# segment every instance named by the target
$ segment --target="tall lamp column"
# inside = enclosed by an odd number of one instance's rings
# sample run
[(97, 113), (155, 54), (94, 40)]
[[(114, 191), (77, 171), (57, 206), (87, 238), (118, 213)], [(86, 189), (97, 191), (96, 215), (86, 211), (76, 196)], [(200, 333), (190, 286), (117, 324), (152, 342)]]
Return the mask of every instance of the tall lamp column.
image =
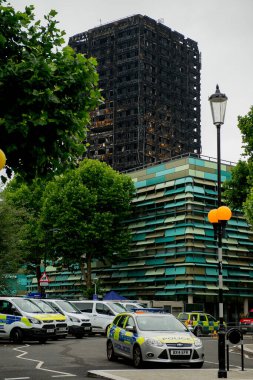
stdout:
[(217, 188), (218, 198), (217, 200), (218, 210), (211, 210), (208, 215), (209, 220), (213, 225), (215, 233), (215, 240), (217, 240), (218, 254), (219, 291), (219, 320), (218, 343), (218, 359), (219, 363), (218, 378), (227, 378), (225, 351), (225, 328), (224, 323), (223, 300), (223, 295), (222, 250), (222, 236), (225, 226), (226, 220), (221, 221), (223, 217), (222, 212), (224, 207), (230, 211), (230, 216), (227, 220), (231, 218), (231, 211), (225, 206), (221, 206), (221, 165), (220, 142), (220, 132), (221, 126), (224, 122), (227, 100), (226, 95), (221, 93), (217, 84), (215, 93), (209, 97), (213, 121), (213, 123), (217, 129)]

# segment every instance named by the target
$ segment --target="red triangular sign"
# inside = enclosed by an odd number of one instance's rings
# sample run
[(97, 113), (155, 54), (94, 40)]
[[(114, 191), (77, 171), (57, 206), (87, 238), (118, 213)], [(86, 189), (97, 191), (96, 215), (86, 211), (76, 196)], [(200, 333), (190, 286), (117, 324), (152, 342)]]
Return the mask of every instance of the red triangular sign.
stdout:
[(41, 277), (40, 280), (40, 282), (47, 282), (48, 284), (49, 280), (49, 279), (46, 273), (47, 272), (44, 272)]

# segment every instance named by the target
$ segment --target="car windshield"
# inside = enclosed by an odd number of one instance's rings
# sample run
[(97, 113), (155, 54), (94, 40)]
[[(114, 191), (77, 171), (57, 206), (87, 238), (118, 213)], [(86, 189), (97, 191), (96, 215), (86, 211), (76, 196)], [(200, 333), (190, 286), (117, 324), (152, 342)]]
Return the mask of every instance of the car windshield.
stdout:
[(33, 304), (34, 303), (38, 306), (39, 306), (42, 311), (49, 314), (53, 314), (53, 313), (55, 314), (56, 312), (50, 305), (45, 302), (41, 300), (32, 300)]
[(182, 314), (179, 314), (178, 319), (184, 321), (188, 320), (188, 314), (184, 313), (180, 313)]
[(57, 300), (57, 305), (58, 305), (66, 312), (72, 313), (79, 314), (81, 313), (79, 309), (69, 302), (62, 300)]
[(140, 315), (136, 317), (137, 323), (139, 329), (145, 331), (179, 331), (183, 332), (188, 331), (186, 327), (178, 320), (174, 317), (170, 315), (151, 315)]
[(38, 306), (31, 301), (27, 299), (15, 299), (15, 304), (23, 311), (29, 313), (43, 313), (42, 309), (38, 308), (40, 307)]
[(126, 310), (121, 304), (117, 303), (113, 303), (115, 302), (111, 303), (110, 304), (111, 308), (117, 313), (121, 313), (126, 311)]

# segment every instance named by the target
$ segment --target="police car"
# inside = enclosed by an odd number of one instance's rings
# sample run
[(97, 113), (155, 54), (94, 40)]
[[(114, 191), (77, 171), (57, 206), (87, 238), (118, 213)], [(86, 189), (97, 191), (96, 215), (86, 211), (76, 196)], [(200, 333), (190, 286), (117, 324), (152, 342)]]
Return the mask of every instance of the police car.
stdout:
[(108, 330), (107, 339), (107, 357), (110, 362), (120, 357), (130, 358), (133, 362), (134, 368), (141, 368), (144, 362), (169, 363), (187, 364), (195, 368), (202, 368), (204, 361), (204, 354), (202, 342), (191, 332), (176, 318), (171, 314), (162, 312), (162, 310), (144, 309), (137, 309), (133, 312), (127, 312), (117, 315)]
[(15, 343), (21, 343), (25, 340), (36, 340), (42, 343), (46, 343), (47, 339), (55, 336), (55, 326), (54, 321), (50, 315), (46, 314), (37, 306), (30, 301), (30, 300), (18, 297), (0, 297), (0, 339), (9, 339)]
[[(187, 326), (187, 328), (193, 332), (196, 336), (207, 335), (211, 333), (211, 334), (218, 331), (219, 329), (219, 321), (218, 321), (211, 315), (203, 312), (199, 312), (193, 311), (195, 312), (183, 312), (179, 314), (177, 318), (183, 323)], [(225, 327), (226, 327), (226, 323), (224, 322)]]

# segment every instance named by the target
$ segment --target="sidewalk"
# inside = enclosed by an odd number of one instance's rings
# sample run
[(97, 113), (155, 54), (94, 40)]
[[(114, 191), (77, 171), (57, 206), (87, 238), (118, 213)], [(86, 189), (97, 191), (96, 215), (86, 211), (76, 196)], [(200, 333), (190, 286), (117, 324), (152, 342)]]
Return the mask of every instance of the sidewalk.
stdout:
[[(117, 370), (95, 371), (88, 371), (88, 377), (98, 378), (102, 379), (123, 380), (217, 380), (218, 376), (217, 375), (218, 369), (156, 369), (134, 370), (128, 369), (130, 370)], [(253, 369), (245, 371), (234, 370), (230, 370), (227, 374), (227, 378), (233, 380), (253, 380)]]
[[(102, 379), (121, 380), (217, 380), (218, 369), (192, 369), (187, 368), (183, 369), (149, 369), (137, 370), (133, 369), (123, 370), (104, 370), (96, 371), (96, 370), (88, 372), (88, 377), (98, 378)], [(253, 380), (253, 369), (248, 369), (243, 371), (235, 369), (231, 370), (231, 368), (227, 373), (227, 378), (233, 380)], [(253, 344), (244, 344), (244, 352), (247, 353), (253, 354)]]

